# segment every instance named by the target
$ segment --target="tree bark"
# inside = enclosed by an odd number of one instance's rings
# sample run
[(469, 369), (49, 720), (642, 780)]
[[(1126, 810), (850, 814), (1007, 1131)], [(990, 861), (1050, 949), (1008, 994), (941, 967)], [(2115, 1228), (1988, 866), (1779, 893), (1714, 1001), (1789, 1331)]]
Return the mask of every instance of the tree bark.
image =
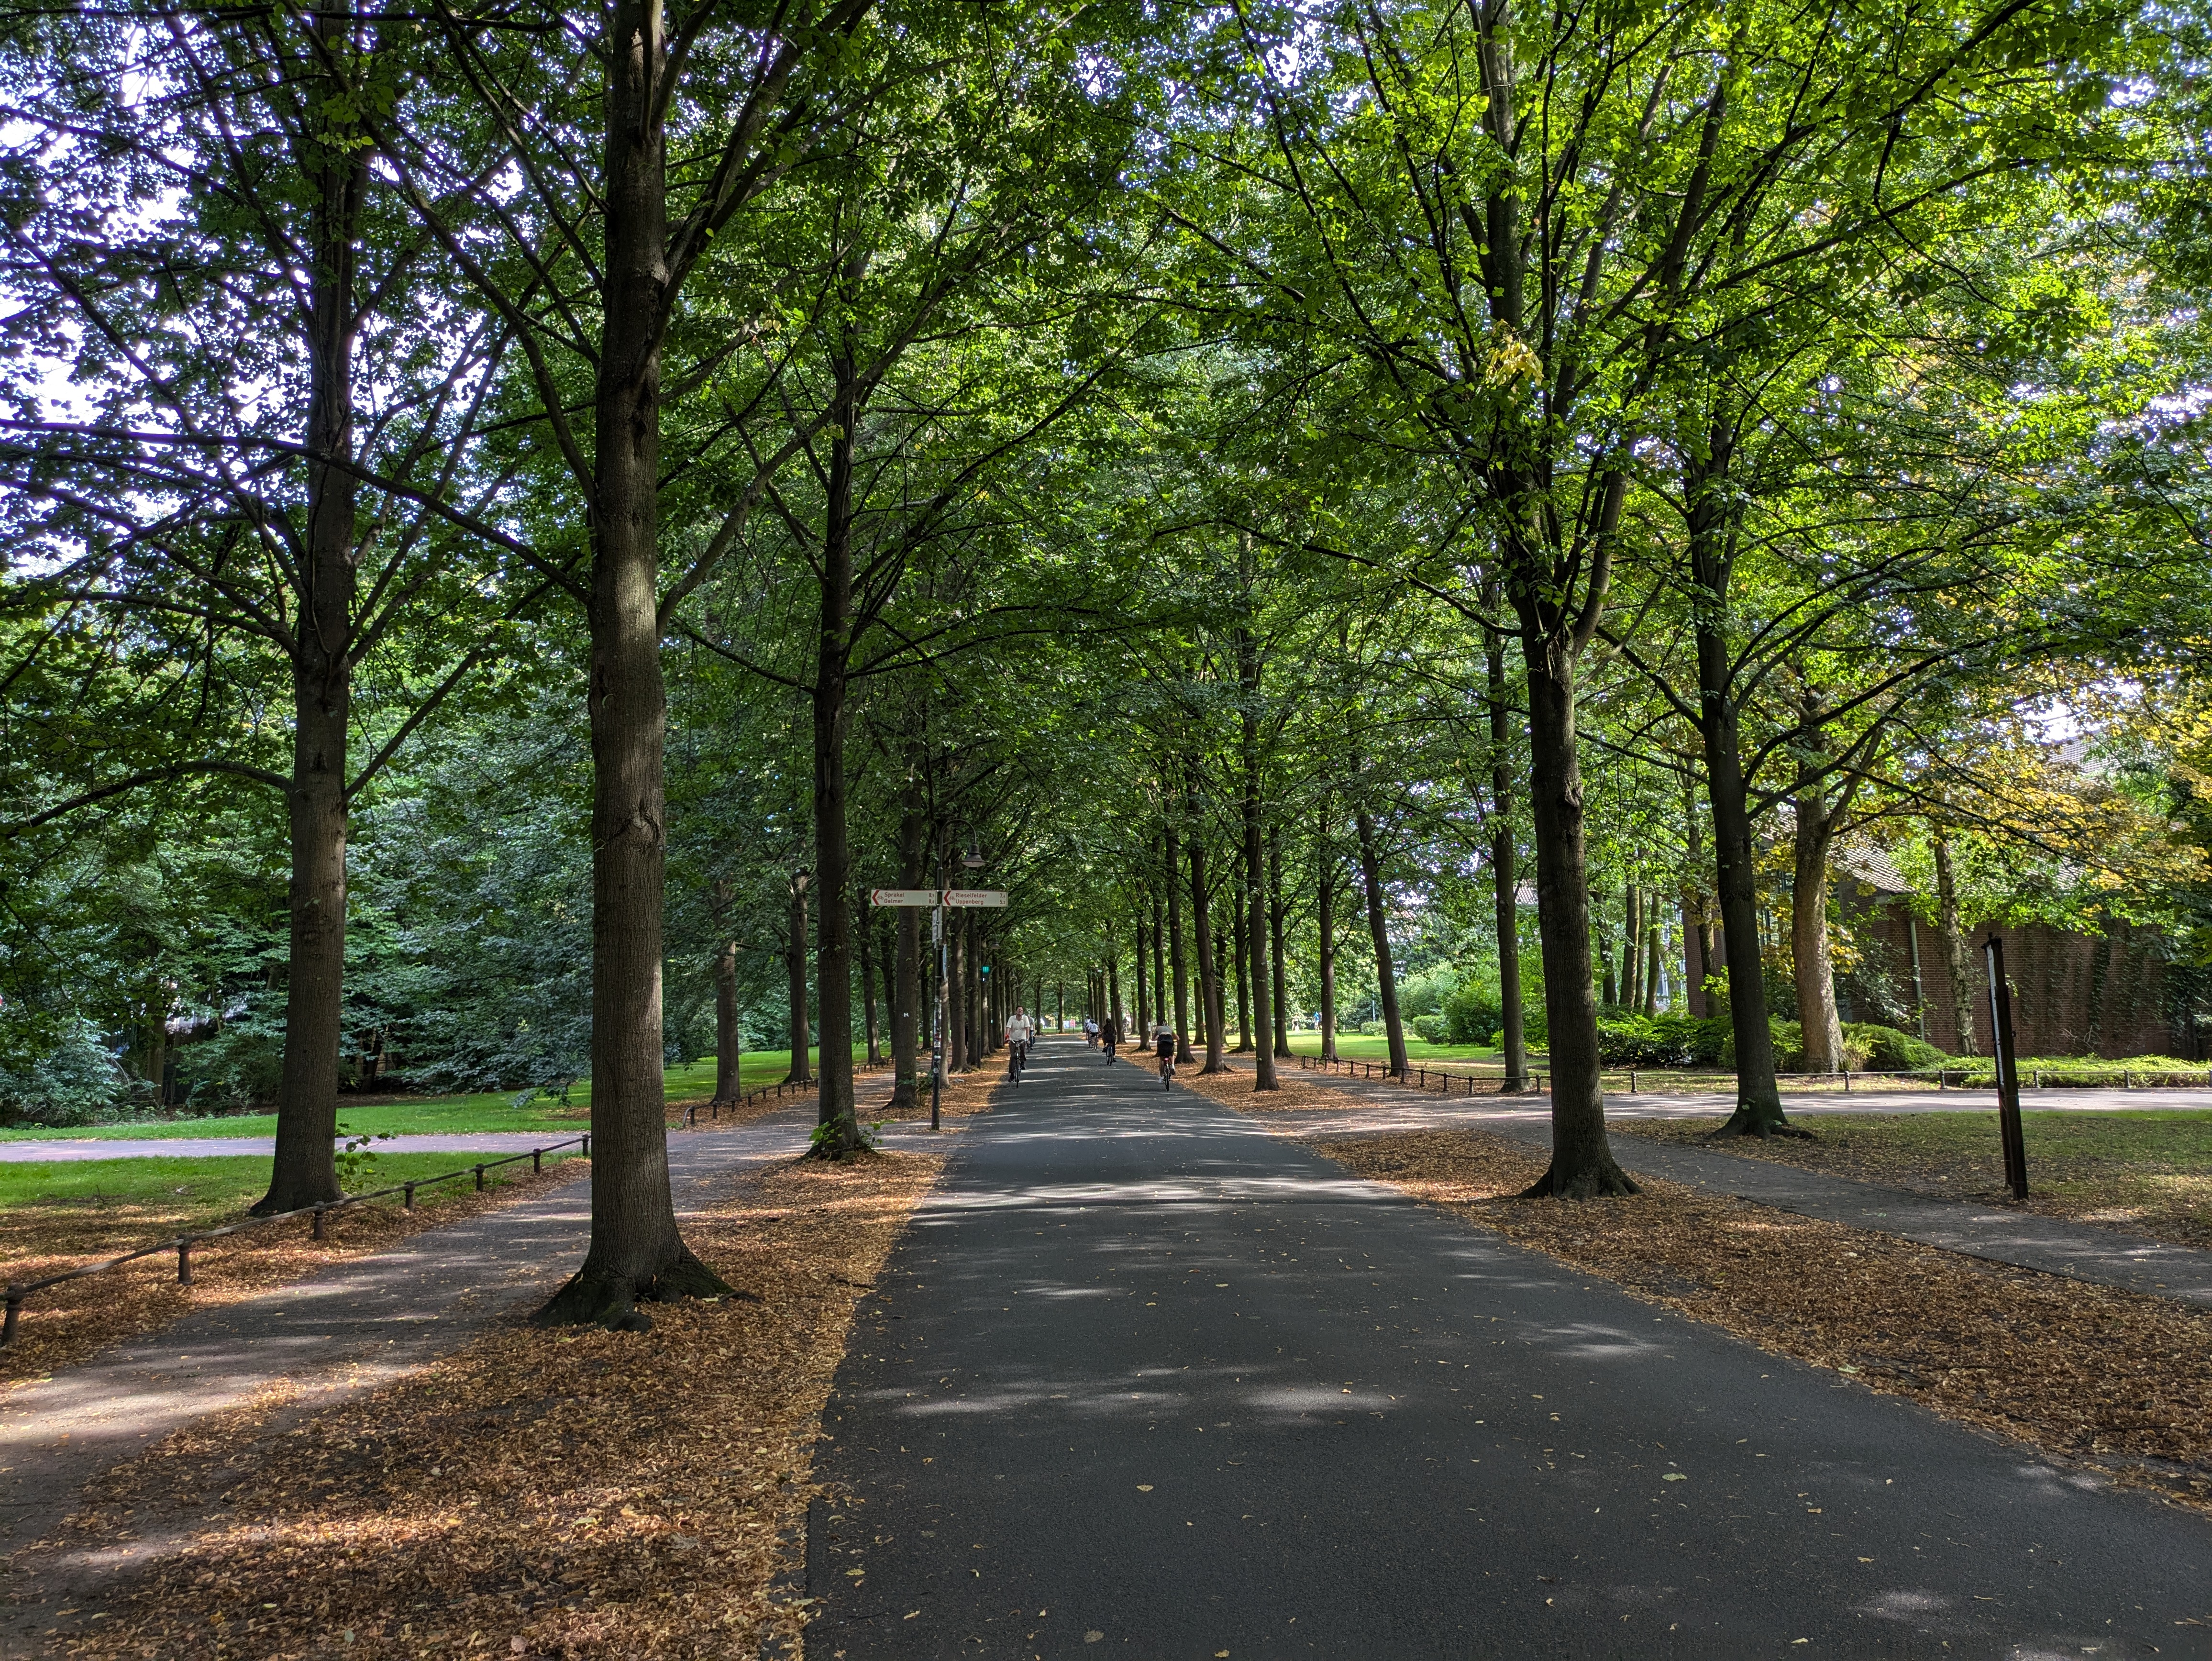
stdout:
[(813, 800), (819, 916), (817, 922), (816, 987), (819, 1036), (817, 1153), (827, 1158), (846, 1158), (863, 1148), (857, 1123), (852, 1057), (851, 964), (851, 867), (845, 758), (852, 638), (852, 487), (855, 429), (860, 414), (855, 398), (856, 377), (851, 354), (841, 347), (831, 364), (834, 388), (820, 569), (818, 639), (813, 690)]
[(1245, 792), (1243, 808), (1244, 867), (1247, 881), (1243, 911), (1249, 920), (1245, 931), (1251, 946), (1252, 1022), (1256, 1040), (1255, 1091), (1273, 1091), (1279, 1088), (1275, 1062), (1270, 980), (1263, 945), (1267, 938), (1268, 911), (1267, 886), (1262, 879), (1266, 844), (1259, 789), (1256, 742), (1248, 715)]
[(727, 1293), (730, 1289), (686, 1249), (675, 1222), (667, 1163), (661, 999), (665, 835), (664, 764), (665, 709), (658, 612), (658, 499), (661, 305), (666, 283), (665, 144), (657, 83), (666, 58), (661, 13), (654, 0), (617, 0), (610, 18), (604, 174), (605, 278), (594, 417), (596, 447), (590, 599), (590, 721), (593, 760), (592, 1152), (591, 1242), (584, 1265), (538, 1314), (542, 1322), (594, 1322), (635, 1329), (649, 1324), (636, 1303)]
[[(1513, 784), (1511, 714), (1501, 631), (1486, 628), (1485, 641), (1487, 712), (1489, 720), (1492, 830), (1491, 845), (1495, 929), (1499, 970), (1501, 1017), (1499, 1040), (1504, 1071), (1502, 1090), (1508, 1094), (1526, 1091), (1528, 1080), (1518, 932), (1518, 890), (1517, 846), (1512, 819)], [(1486, 609), (1496, 606), (1495, 591), (1486, 595)]]
[(1273, 1026), (1274, 1055), (1286, 1059), (1292, 1056), (1288, 1037), (1287, 963), (1285, 945), (1285, 908), (1282, 877), (1281, 837), (1279, 824), (1269, 826), (1269, 858), (1268, 909)]
[(874, 920), (863, 903), (857, 898), (854, 903), (854, 929), (863, 1002), (863, 1024), (867, 1065), (878, 1065), (883, 1061), (877, 992)]
[(1579, 772), (1571, 662), (1533, 629), (1523, 631), (1532, 761), (1530, 788), (1552, 1077), (1553, 1147), (1551, 1168), (1527, 1193), (1573, 1199), (1638, 1191), (1611, 1154), (1605, 1124), (1595, 1024), (1583, 789)]
[(1316, 916), (1319, 942), (1321, 1058), (1332, 1062), (1339, 1059), (1336, 1044), (1336, 950), (1334, 904), (1338, 874), (1331, 856), (1325, 827), (1326, 812), (1324, 808), (1322, 826), (1316, 838), (1316, 862), (1317, 873)]
[(1163, 901), (1159, 887), (1154, 886), (1152, 893), (1152, 943), (1153, 977), (1152, 982), (1155, 1020), (1171, 1022), (1168, 1001), (1168, 985)]
[[(311, 222), (314, 260), (306, 322), (311, 379), (305, 435), (308, 450), (307, 533), (291, 655), (295, 724), (291, 775), (287, 797), (289, 855), (288, 979), (275, 1147), (270, 1188), (252, 1211), (265, 1215), (337, 1200), (341, 1193), (335, 1158), (346, 933), (348, 803), (346, 798), (356, 541), (351, 369), (356, 337), (356, 276), (368, 151), (322, 153), (319, 147), (299, 158), (315, 195)], [(341, 50), (351, 20), (331, 15), (309, 24)]]
[(963, 1071), (967, 1066), (965, 991), (967, 982), (961, 911), (951, 911), (945, 916), (945, 956), (940, 994), (944, 1010), (945, 1068), (948, 1075)]
[(1759, 949), (1753, 826), (1740, 757), (1737, 710), (1730, 693), (1727, 645), (1716, 621), (1708, 622), (1701, 610), (1696, 632), (1702, 715), (1700, 724), (1715, 837), (1716, 888), (1724, 945), (1737, 1082), (1737, 1106), (1719, 1134), (1761, 1136), (1796, 1134), (1780, 1104)]
[(1979, 1054), (1974, 1020), (1974, 995), (1960, 911), (1953, 855), (1948, 837), (1939, 832), (1933, 840), (1934, 863), (1938, 884), (1938, 926), (1943, 942), (1959, 1054), (1970, 1056)]
[(1152, 1023), (1151, 980), (1147, 970), (1146, 928), (1140, 911), (1133, 929), (1135, 934), (1133, 964), (1136, 980), (1136, 1033), (1132, 1037), (1140, 1037), (1149, 1033)]
[(1370, 930), (1376, 960), (1379, 1001), (1385, 1026), (1390, 1074), (1401, 1078), (1407, 1074), (1409, 1063), (1399, 1009), (1393, 960), (1388, 934), (1386, 910), (1372, 818), (1364, 807), (1354, 813)]
[(1176, 1050), (1176, 1059), (1178, 1065), (1190, 1063), (1194, 1059), (1189, 1040), (1191, 1010), (1180, 896), (1181, 873), (1178, 839), (1171, 827), (1164, 833), (1165, 880), (1170, 951), (1172, 971)]
[(1251, 880), (1242, 849), (1234, 865), (1234, 903), (1231, 907), (1231, 942), (1235, 964), (1234, 975), (1237, 1013), (1237, 1041), (1233, 1053), (1243, 1053), (1253, 1050), (1255, 1023), (1250, 1000), (1253, 964), (1256, 939), (1249, 926)]
[(1792, 947), (1797, 1013), (1802, 1031), (1804, 1070), (1810, 1072), (1833, 1072), (1842, 1066), (1843, 1034), (1836, 1001), (1827, 915), (1830, 895), (1828, 858), (1833, 824), (1823, 792), (1817, 784), (1798, 795), (1793, 842)]
[(808, 917), (805, 882), (794, 873), (789, 883), (791, 894), (786, 952), (787, 977), (789, 1067), (785, 1082), (802, 1085), (811, 1081), (810, 1055), (811, 1034), (807, 994), (806, 947)]
[(1206, 1054), (1200, 1074), (1214, 1074), (1225, 1070), (1223, 1001), (1212, 936), (1202, 840), (1194, 837), (1188, 844), (1188, 867), (1194, 920), (1194, 942), (1200, 969), (1200, 993), (1204, 1006)]
[[(920, 1104), (923, 1083), (919, 1070), (922, 987), (921, 924), (925, 913), (919, 907), (894, 908), (895, 940), (890, 1026), (894, 1073), (894, 1109), (902, 1110)], [(902, 809), (899, 833), (901, 885), (916, 889), (924, 885), (928, 822), (917, 790), (911, 790)]]

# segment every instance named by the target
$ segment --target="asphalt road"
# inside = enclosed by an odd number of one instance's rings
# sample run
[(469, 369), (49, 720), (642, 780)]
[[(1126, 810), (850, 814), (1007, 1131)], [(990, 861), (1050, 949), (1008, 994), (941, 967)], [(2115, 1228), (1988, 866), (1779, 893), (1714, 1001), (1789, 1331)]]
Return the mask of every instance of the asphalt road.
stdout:
[(832, 1487), (810, 1515), (805, 1594), (822, 1600), (809, 1657), (1064, 1656), (2128, 1656), (2212, 1653), (2212, 1524), (1664, 1312), (1365, 1183), (1233, 1113), (1071, 1043), (1048, 1042), (1013, 1101), (975, 1121), (866, 1302), (829, 1409), (818, 1471)]

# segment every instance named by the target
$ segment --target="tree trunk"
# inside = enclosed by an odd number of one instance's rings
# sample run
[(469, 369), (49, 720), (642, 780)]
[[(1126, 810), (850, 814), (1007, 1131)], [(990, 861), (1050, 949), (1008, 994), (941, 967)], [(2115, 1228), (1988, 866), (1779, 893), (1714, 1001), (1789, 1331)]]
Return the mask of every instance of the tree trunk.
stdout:
[(1152, 895), (1152, 941), (1153, 978), (1154, 1017), (1157, 1021), (1172, 1023), (1168, 1003), (1168, 984), (1163, 902), (1159, 890), (1155, 886)]
[[(1518, 933), (1518, 892), (1517, 849), (1511, 814), (1513, 778), (1510, 712), (1502, 636), (1498, 630), (1485, 630), (1485, 648), (1489, 724), (1492, 823), (1492, 847), (1494, 917), (1500, 980), (1501, 1028), (1499, 1037), (1504, 1074), (1502, 1088), (1508, 1094), (1526, 1091), (1528, 1080)], [(1486, 606), (1496, 605), (1495, 594), (1486, 597)]]
[(1317, 874), (1316, 916), (1319, 938), (1320, 1020), (1321, 1058), (1331, 1062), (1338, 1060), (1336, 1040), (1336, 948), (1334, 908), (1337, 873), (1330, 855), (1325, 828), (1316, 838), (1316, 861)]
[(1630, 1013), (1639, 1010), (1643, 1001), (1642, 963), (1644, 936), (1644, 910), (1642, 889), (1632, 881), (1625, 885), (1621, 1007)]
[(866, 1064), (872, 1066), (881, 1063), (881, 1031), (878, 1017), (874, 920), (866, 906), (856, 897), (854, 911), (863, 1004), (863, 1020)]
[(597, 444), (590, 601), (590, 722), (593, 759), (592, 1147), (591, 1243), (584, 1265), (538, 1314), (542, 1322), (596, 1322), (633, 1329), (649, 1324), (635, 1304), (731, 1290), (686, 1249), (675, 1223), (667, 1163), (661, 1001), (665, 831), (663, 751), (666, 717), (658, 614), (658, 490), (660, 346), (658, 320), (666, 281), (665, 145), (656, 88), (665, 56), (660, 11), (652, 0), (617, 0), (611, 18), (604, 174), (605, 277), (594, 421)]
[(1406, 1077), (1409, 1065), (1397, 998), (1394, 966), (1388, 934), (1386, 911), (1372, 818), (1364, 807), (1354, 813), (1369, 924), (1376, 961), (1379, 998), (1387, 1037), (1389, 1071), (1395, 1077)]
[(1253, 962), (1257, 938), (1249, 928), (1249, 900), (1252, 884), (1242, 851), (1233, 867), (1235, 903), (1231, 907), (1231, 940), (1235, 962), (1234, 978), (1237, 1012), (1237, 1040), (1234, 1053), (1244, 1053), (1254, 1049), (1255, 1020), (1250, 1000)]
[(1611, 1155), (1606, 1130), (1596, 1036), (1583, 790), (1579, 775), (1572, 668), (1557, 647), (1531, 629), (1523, 632), (1531, 743), (1531, 812), (1537, 859), (1539, 928), (1542, 944), (1552, 1080), (1553, 1147), (1551, 1168), (1527, 1193), (1573, 1198), (1634, 1193), (1637, 1189)]
[(1191, 1011), (1180, 897), (1180, 856), (1177, 838), (1172, 828), (1165, 831), (1164, 844), (1169, 940), (1172, 974), (1177, 1064), (1189, 1064), (1194, 1059), (1189, 1040)]
[(1727, 646), (1717, 625), (1700, 623), (1696, 632), (1703, 716), (1700, 724), (1715, 837), (1716, 889), (1725, 948), (1730, 1019), (1736, 1057), (1737, 1105), (1720, 1133), (1761, 1136), (1796, 1134), (1780, 1104), (1759, 949), (1753, 828), (1740, 757), (1737, 710), (1730, 695)]
[(1267, 886), (1262, 879), (1266, 845), (1260, 798), (1255, 738), (1248, 715), (1245, 791), (1243, 807), (1244, 868), (1247, 877), (1244, 911), (1249, 921), (1245, 931), (1251, 946), (1252, 1024), (1257, 1041), (1255, 1091), (1279, 1090), (1273, 1035), (1275, 1024), (1271, 1011), (1271, 986), (1263, 945), (1267, 937), (1268, 914)]
[[(345, 949), (348, 824), (347, 777), (356, 538), (350, 368), (356, 335), (356, 279), (362, 199), (367, 183), (367, 151), (327, 164), (301, 156), (315, 197), (312, 222), (314, 259), (307, 319), (310, 382), (305, 438), (312, 458), (307, 469), (307, 527), (291, 656), (295, 723), (291, 777), (287, 796), (289, 855), (288, 979), (275, 1147), (270, 1188), (252, 1211), (266, 1215), (336, 1200), (341, 1194), (335, 1159)], [(326, 16), (310, 25), (319, 33), (341, 38), (352, 26), (349, 19)]]
[(789, 883), (791, 897), (786, 952), (787, 974), (789, 1067), (785, 1081), (801, 1085), (812, 1081), (810, 1056), (811, 1033), (808, 1007), (806, 946), (809, 918), (805, 888), (811, 875), (802, 878), (794, 873)]
[(1656, 891), (1646, 891), (1646, 954), (1644, 966), (1642, 1013), (1649, 1018), (1659, 1013), (1660, 987), (1662, 977), (1662, 924), (1658, 921)]
[(1970, 1056), (1979, 1054), (1974, 1021), (1974, 997), (1956, 883), (1954, 859), (1948, 837), (1939, 832), (1933, 840), (1934, 863), (1938, 883), (1938, 927), (1945, 946), (1947, 977), (1950, 990), (1959, 1054)]
[[(893, 910), (895, 939), (890, 1000), (890, 1040), (894, 1074), (894, 1110), (907, 1110), (919, 1105), (923, 1084), (919, 1071), (922, 988), (921, 924), (925, 913), (918, 907), (899, 907)], [(928, 823), (917, 791), (909, 794), (902, 814), (899, 834), (900, 880), (903, 887), (923, 887)]]
[(1200, 968), (1200, 989), (1206, 1023), (1206, 1056), (1201, 1074), (1217, 1074), (1225, 1069), (1224, 1036), (1224, 1014), (1210, 916), (1210, 899), (1204, 875), (1205, 861), (1202, 839), (1193, 837), (1188, 847), (1188, 868), (1194, 918), (1194, 948)]
[(1106, 1001), (1109, 1019), (1119, 1028), (1122, 1023), (1123, 1016), (1118, 977), (1118, 949), (1109, 937), (1107, 958), (1107, 992)]
[(1151, 982), (1147, 970), (1146, 930), (1140, 911), (1133, 929), (1135, 933), (1133, 963), (1136, 981), (1136, 1019), (1137, 1033), (1132, 1037), (1140, 1037), (1149, 1033), (1152, 1022)]
[(844, 1158), (862, 1147), (856, 1116), (852, 1052), (851, 969), (851, 872), (845, 756), (852, 636), (852, 479), (855, 429), (860, 413), (854, 395), (855, 376), (850, 355), (841, 350), (831, 364), (835, 386), (819, 581), (819, 630), (813, 692), (813, 803), (820, 914), (817, 925), (816, 986), (819, 1038), (817, 1152), (825, 1157)]
[(967, 1065), (965, 997), (966, 974), (961, 922), (963, 913), (952, 910), (945, 918), (945, 954), (940, 995), (944, 1019), (945, 1068), (948, 1074), (963, 1072)]
[(1285, 946), (1285, 907), (1283, 890), (1280, 827), (1279, 824), (1269, 828), (1269, 855), (1268, 910), (1273, 1052), (1278, 1057), (1292, 1057), (1288, 1036), (1287, 964)]
[(1827, 855), (1832, 835), (1832, 823), (1824, 795), (1817, 785), (1798, 795), (1793, 843), (1792, 947), (1797, 1011), (1802, 1037), (1804, 1070), (1815, 1073), (1837, 1071), (1842, 1065), (1843, 1035), (1836, 1001), (1827, 917), (1830, 883)]

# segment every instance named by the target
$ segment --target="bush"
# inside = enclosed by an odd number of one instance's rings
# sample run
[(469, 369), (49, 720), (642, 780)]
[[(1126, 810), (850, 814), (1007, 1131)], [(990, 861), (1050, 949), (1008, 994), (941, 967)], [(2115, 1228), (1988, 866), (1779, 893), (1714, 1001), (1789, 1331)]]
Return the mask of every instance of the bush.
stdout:
[(1492, 1043), (1503, 1021), (1502, 1007), (1494, 991), (1469, 981), (1462, 983), (1444, 1002), (1442, 1012), (1449, 1041), (1455, 1043), (1487, 1045)]
[(1845, 1023), (1844, 1028), (1848, 1046), (1855, 1045), (1864, 1056), (1863, 1066), (1881, 1071), (1926, 1069), (1942, 1066), (1950, 1059), (1939, 1047), (1918, 1037), (1896, 1028), (1872, 1023)]
[(1711, 1067), (1723, 1064), (1723, 1048), (1732, 1052), (1732, 1043), (1726, 1018), (1701, 1019), (1676, 1015), (1646, 1016), (1629, 1014), (1599, 1019), (1599, 1056), (1605, 1064), (1619, 1067)]
[(1449, 1041), (1449, 1029), (1446, 1018), (1439, 1013), (1430, 1013), (1413, 1017), (1411, 1025), (1413, 1033), (1423, 1042), (1432, 1044), (1442, 1044)]
[(56, 1127), (90, 1123), (118, 1116), (126, 1106), (131, 1086), (92, 1021), (75, 1014), (55, 1017), (26, 1017), (9, 1021), (0, 1031), (0, 1120), (11, 1123), (22, 1121)]

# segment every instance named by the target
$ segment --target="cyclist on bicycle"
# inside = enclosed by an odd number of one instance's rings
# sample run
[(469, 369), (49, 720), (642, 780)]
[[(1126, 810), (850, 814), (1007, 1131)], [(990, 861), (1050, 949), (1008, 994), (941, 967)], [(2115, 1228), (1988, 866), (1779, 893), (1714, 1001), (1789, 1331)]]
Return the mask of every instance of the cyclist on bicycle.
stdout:
[(1118, 1020), (1110, 1014), (1101, 1025), (1099, 1035), (1101, 1046), (1109, 1063), (1115, 1060), (1116, 1048), (1121, 1037)]
[(1155, 1024), (1152, 1035), (1152, 1043), (1158, 1060), (1164, 1091), (1170, 1089), (1174, 1074), (1176, 1039), (1173, 1028), (1163, 1019)]
[(1021, 1071), (1025, 1065), (1028, 1048), (1034, 1036), (1035, 1028), (1024, 1007), (1018, 1005), (1017, 1009), (1006, 1023), (1004, 1035), (1009, 1047), (1009, 1080), (1018, 1082)]

